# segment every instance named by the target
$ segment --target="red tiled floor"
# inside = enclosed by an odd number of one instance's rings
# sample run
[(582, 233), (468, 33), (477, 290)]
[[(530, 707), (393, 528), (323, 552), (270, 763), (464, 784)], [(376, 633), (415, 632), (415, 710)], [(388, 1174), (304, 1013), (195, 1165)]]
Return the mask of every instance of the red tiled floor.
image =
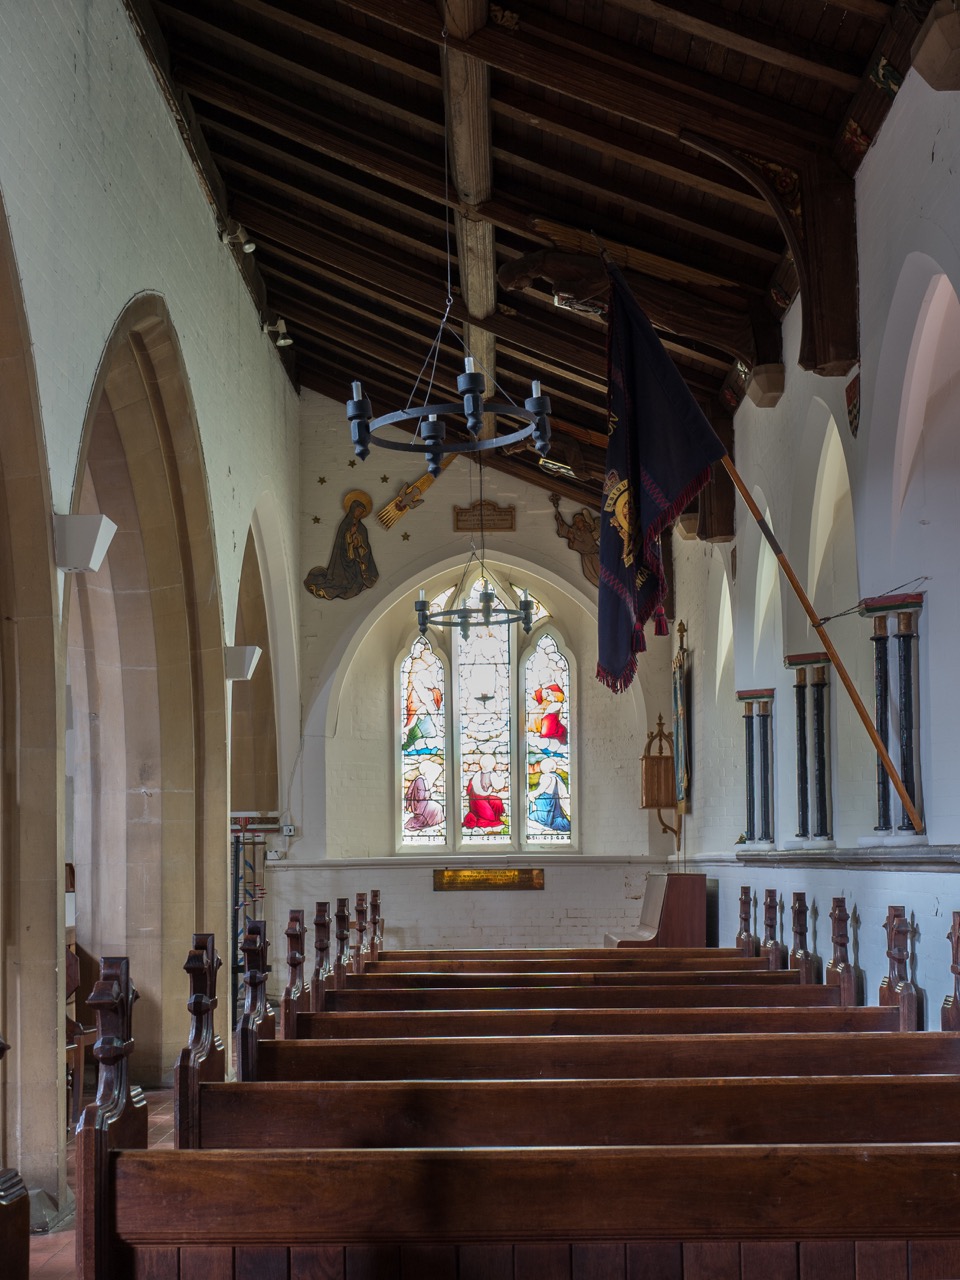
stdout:
[[(49, 1234), (31, 1236), (30, 1265), (31, 1280), (76, 1280), (75, 1251), (75, 1229), (72, 1223), (67, 1229)], [(149, 1124), (148, 1143), (150, 1147), (173, 1147), (173, 1089), (145, 1091), (149, 1112)], [(67, 1176), (72, 1189), (75, 1185), (74, 1140), (70, 1137), (67, 1150)]]

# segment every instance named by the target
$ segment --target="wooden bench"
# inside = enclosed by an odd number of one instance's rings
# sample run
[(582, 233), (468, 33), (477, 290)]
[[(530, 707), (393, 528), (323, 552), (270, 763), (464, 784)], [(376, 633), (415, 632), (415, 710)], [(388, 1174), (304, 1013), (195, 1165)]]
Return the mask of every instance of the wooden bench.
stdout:
[[(678, 1280), (837, 1277), (878, 1280), (950, 1274), (960, 1261), (959, 1193), (954, 1185), (951, 1088), (960, 1058), (960, 1037), (944, 1033), (726, 1034), (299, 1041), (263, 1039), (262, 1019), (249, 1030), (261, 1079), (290, 1072), (288, 1084), (224, 1086), (197, 1082), (198, 1117), (186, 1133), (237, 1145), (215, 1150), (144, 1152), (137, 1097), (124, 1082), (132, 998), (115, 979), (110, 989), (117, 1012), (101, 1038), (111, 1077), (101, 1091), (107, 1109), (87, 1108), (78, 1145), (78, 1177), (95, 1225), (78, 1233), (81, 1280), (120, 1275), (177, 1280), (199, 1274), (242, 1280), (353, 1280), (362, 1276), (486, 1280), (637, 1280), (637, 1276)], [(809, 1142), (811, 1113), (825, 1116), (839, 1110), (844, 1141)], [(823, 990), (839, 1003), (840, 988), (810, 988), (777, 980), (770, 991)], [(913, 1115), (932, 1143), (905, 1141)], [(364, 1125), (373, 1141), (403, 1143), (396, 1148), (362, 1146)], [(275, 1141), (295, 1139), (298, 1149), (270, 1150)], [(418, 1126), (431, 1145), (411, 1146)], [(212, 969), (208, 951), (197, 947), (201, 966)], [(707, 1016), (692, 1006), (677, 1013)], [(549, 1128), (553, 1145), (539, 1145)]]
[[(0, 1168), (0, 1256), (3, 1260), (3, 1275), (11, 1280), (28, 1280), (29, 1270), (29, 1252), (30, 1210), (28, 1193), (20, 1176), (14, 1168)], [(0, 1063), (10, 1047), (0, 1037)]]
[(430, 1146), (673, 1144), (681, 1142), (806, 1142), (826, 1127), (837, 1141), (870, 1141), (875, 1135), (877, 1115), (897, 1115), (897, 1125), (883, 1130), (891, 1141), (910, 1133), (914, 1117), (924, 1118), (912, 1137), (948, 1138), (960, 1135), (960, 1099), (951, 1076), (725, 1079), (463, 1080), (223, 1083), (224, 1058), (213, 1025), (219, 962), (208, 935), (199, 935), (184, 967), (190, 976), (191, 1041), (177, 1062), (175, 1142), (178, 1148), (308, 1147), (312, 1148)]
[(446, 1009), (567, 1008), (626, 1008), (749, 1007), (770, 1006), (793, 1007), (840, 1006), (840, 995), (837, 989), (795, 984), (698, 984), (677, 985), (572, 985), (541, 988), (522, 987), (448, 988), (426, 989), (340, 990), (326, 994), (327, 1009), (338, 1011)]
[(268, 1080), (327, 1079), (387, 1079), (580, 1078), (676, 1076), (956, 1073), (960, 1067), (960, 1042), (950, 1033), (805, 1032), (801, 1046), (796, 1033), (698, 1035), (463, 1037), (388, 1039), (262, 1041), (238, 1063), (238, 1078)]
[(677, 1009), (545, 1009), (378, 1011), (344, 1013), (298, 1014), (294, 1036), (299, 1039), (373, 1038), (471, 1036), (670, 1034), (714, 1034), (721, 1033), (891, 1031), (900, 1029), (899, 1010), (872, 1006), (792, 1008), (762, 1006), (758, 1008), (700, 1007)]
[(835, 1143), (960, 1141), (960, 1095), (953, 1075), (605, 1080), (428, 1080), (256, 1083), (203, 1083), (198, 1089), (192, 1142), (178, 1145), (217, 1149), (305, 1147), (310, 1149), (475, 1146), (610, 1146), (774, 1143), (811, 1144), (828, 1132)]
[[(181, 1280), (202, 1274), (224, 1280), (351, 1280), (359, 1276), (487, 1277), (631, 1280), (640, 1275), (676, 1280), (857, 1275), (858, 1280), (908, 1280), (908, 1276), (949, 1275), (960, 1260), (960, 1190), (955, 1177), (960, 1143), (757, 1143), (608, 1145), (508, 1147), (343, 1148), (249, 1149), (146, 1151), (146, 1110), (127, 1078), (133, 993), (124, 961), (108, 961), (90, 1002), (101, 1026), (95, 1054), (101, 1063), (100, 1102), (85, 1109), (78, 1134), (78, 1267), (80, 1280), (111, 1280), (118, 1276)], [(735, 1111), (749, 1108), (750, 1087), (795, 1097), (802, 1084), (753, 1080), (724, 1083)], [(821, 1093), (874, 1084), (853, 1079), (818, 1083)], [(866, 1040), (922, 1043), (935, 1037), (895, 1033)], [(879, 1080), (887, 1108), (896, 1108), (897, 1081)], [(627, 1112), (663, 1117), (666, 1107), (625, 1106)], [(773, 1125), (778, 1104), (767, 1095), (765, 1109)], [(711, 1124), (709, 1101), (703, 1101), (703, 1122)], [(916, 1121), (930, 1126), (932, 1110)], [(528, 1093), (525, 1113), (536, 1115)]]
[(672, 946), (704, 946), (706, 942), (706, 875), (699, 873), (651, 873), (647, 876), (637, 927), (631, 931), (606, 933), (604, 941), (606, 946), (624, 948)]
[(382, 959), (367, 966), (365, 976), (376, 974), (433, 973), (545, 973), (569, 971), (575, 969), (603, 972), (707, 971), (721, 969), (733, 971), (766, 970), (765, 958), (749, 958), (738, 955), (733, 949), (724, 950), (659, 948), (635, 953), (622, 949), (616, 952), (586, 952), (561, 958), (534, 952), (504, 958), (503, 953), (492, 952), (488, 958), (473, 958), (440, 959), (432, 958), (397, 960)]

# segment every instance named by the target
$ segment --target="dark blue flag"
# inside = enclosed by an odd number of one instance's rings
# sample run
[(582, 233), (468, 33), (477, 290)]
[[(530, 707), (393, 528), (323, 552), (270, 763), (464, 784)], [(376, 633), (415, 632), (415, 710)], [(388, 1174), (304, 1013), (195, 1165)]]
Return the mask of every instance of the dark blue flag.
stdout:
[(636, 654), (646, 649), (642, 625), (655, 613), (658, 634), (667, 633), (662, 604), (666, 591), (659, 537), (710, 479), (711, 465), (727, 452), (694, 399), (617, 267), (607, 262), (611, 283), (608, 331), (608, 441), (601, 518), (597, 677), (616, 693), (629, 688), (636, 671)]

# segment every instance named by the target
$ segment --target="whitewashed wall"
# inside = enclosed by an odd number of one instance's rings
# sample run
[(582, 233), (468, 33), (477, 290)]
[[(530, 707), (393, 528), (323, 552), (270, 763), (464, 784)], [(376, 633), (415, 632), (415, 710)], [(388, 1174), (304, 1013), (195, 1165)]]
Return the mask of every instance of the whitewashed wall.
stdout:
[[(375, 510), (365, 522), (380, 577), (375, 587), (350, 600), (319, 601), (302, 590), (301, 611), (305, 714), (304, 751), (291, 793), (290, 812), (300, 837), (290, 845), (289, 858), (314, 861), (319, 857), (379, 857), (396, 852), (398, 788), (396, 777), (396, 661), (417, 634), (413, 604), (419, 587), (456, 575), (470, 552), (470, 535), (452, 532), (452, 507), (466, 506), (479, 496), (477, 467), (460, 459), (425, 493), (425, 503), (386, 531), (374, 516), (402, 484), (423, 474), (422, 458), (373, 449), (366, 462), (351, 468), (352, 450), (343, 406), (309, 394), (304, 397), (302, 487), (302, 577), (316, 564), (327, 564), (346, 492), (359, 487), (371, 494)], [(650, 637), (650, 649), (632, 691), (616, 697), (596, 681), (596, 592), (582, 575), (579, 557), (558, 537), (548, 493), (487, 470), (483, 496), (516, 509), (517, 532), (487, 535), (488, 559), (507, 580), (528, 585), (550, 611), (577, 662), (578, 851), (591, 855), (667, 855), (671, 845), (639, 806), (639, 756), (660, 709), (669, 720), (669, 642)], [(560, 508), (568, 522), (576, 508), (564, 501)]]
[(296, 561), (296, 481), (299, 443), (297, 397), (268, 338), (261, 333), (258, 315), (228, 247), (220, 243), (216, 224), (172, 118), (119, 0), (46, 0), (41, 4), (18, 1), (0, 7), (0, 191), (8, 217), (31, 334), (55, 511), (69, 511), (74, 489), (80, 436), (103, 348), (125, 305), (138, 294), (155, 291), (165, 299), (180, 344), (202, 441), (214, 525), (227, 639), (232, 637), (243, 550), (255, 507), (271, 511), (278, 532), (275, 560), (289, 571)]
[[(353, 903), (357, 892), (381, 889), (386, 948), (531, 946), (535, 947), (602, 946), (605, 931), (628, 932), (639, 923), (649, 861), (556, 856), (511, 858), (511, 866), (544, 868), (544, 890), (472, 891), (433, 891), (434, 859), (404, 858), (268, 864), (266, 881), (271, 912), (268, 936), (275, 938), (273, 987), (283, 988), (282, 940), (289, 907), (303, 907), (312, 923), (315, 900), (329, 900), (333, 912), (337, 897), (347, 897)], [(457, 861), (455, 865), (489, 865), (489, 860), (475, 857)], [(312, 926), (308, 931), (308, 966), (312, 966)]]
[[(713, 705), (718, 622), (711, 602), (716, 598), (721, 555), (687, 543), (677, 561), (678, 607), (690, 624), (694, 685), (694, 813), (686, 820), (688, 862), (718, 880), (721, 942), (733, 940), (740, 886), (747, 883), (761, 900), (765, 888), (775, 888), (786, 903), (784, 938), (788, 943), (791, 893), (805, 891), (816, 926), (812, 944), (824, 959), (830, 959), (830, 899), (844, 894), (851, 914), (852, 954), (864, 973), (867, 999), (873, 1004), (887, 968), (883, 922), (889, 904), (902, 904), (912, 921), (911, 976), (924, 995), (927, 1026), (938, 1026), (939, 1004), (951, 988), (946, 932), (960, 901), (959, 687), (955, 675), (960, 599), (958, 564), (960, 454), (955, 427), (960, 397), (956, 290), (960, 287), (960, 102), (957, 94), (935, 94), (911, 73), (859, 175), (857, 187), (861, 313), (861, 420), (856, 439), (848, 428), (843, 393), (846, 379), (826, 379), (798, 370), (799, 303), (784, 320), (786, 391), (775, 411), (744, 404), (736, 417), (737, 464), (748, 485), (769, 509), (773, 526), (820, 613), (833, 613), (864, 596), (892, 592), (919, 576), (926, 599), (919, 625), (921, 767), (928, 838), (917, 847), (876, 847), (875, 755), (843, 689), (831, 678), (835, 850), (790, 850), (796, 816), (793, 675), (779, 667), (783, 654), (822, 647), (781, 583), (774, 645), (756, 643), (763, 632), (756, 592), (759, 540), (743, 507), (738, 510), (737, 581), (732, 586), (734, 658)], [(737, 688), (776, 687), (775, 849), (768, 853), (733, 845), (744, 815), (743, 728), (733, 701)], [(835, 422), (852, 493), (853, 534), (838, 502), (838, 527), (846, 530), (818, 561), (817, 492), (824, 492), (819, 466)], [(872, 707), (872, 623), (854, 616), (827, 626), (868, 707)], [(913, 431), (914, 453), (903, 446)], [(809, 581), (819, 562), (819, 581)]]

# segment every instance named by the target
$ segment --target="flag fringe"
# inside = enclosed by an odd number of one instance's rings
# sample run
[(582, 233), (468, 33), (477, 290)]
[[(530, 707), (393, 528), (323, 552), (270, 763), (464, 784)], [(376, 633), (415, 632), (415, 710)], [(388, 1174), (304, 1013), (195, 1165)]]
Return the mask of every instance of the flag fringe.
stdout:
[(614, 693), (622, 693), (629, 688), (636, 674), (637, 662), (635, 654), (621, 673), (615, 674), (609, 671), (598, 663), (596, 674), (598, 680)]

